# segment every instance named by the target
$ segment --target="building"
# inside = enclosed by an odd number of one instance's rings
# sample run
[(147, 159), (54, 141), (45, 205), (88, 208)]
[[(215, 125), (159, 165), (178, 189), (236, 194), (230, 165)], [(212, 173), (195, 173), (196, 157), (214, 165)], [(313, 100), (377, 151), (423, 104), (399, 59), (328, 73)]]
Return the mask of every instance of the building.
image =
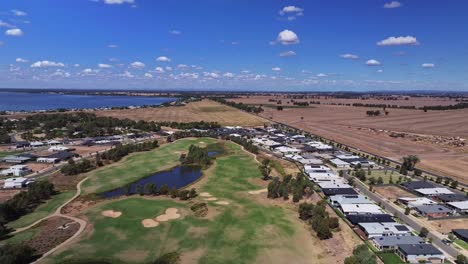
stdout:
[(59, 151), (50, 155), (42, 157), (37, 158), (37, 162), (44, 163), (55, 163), (68, 160), (74, 157), (75, 157), (79, 156), (75, 153), (66, 151)]
[(10, 155), (12, 156), (7, 156), (3, 158), (2, 157), (2, 161), (8, 163), (21, 164), (26, 163), (26, 162), (31, 160), (31, 158), (27, 157), (20, 156), (14, 155)]
[(365, 203), (367, 204), (343, 204), (338, 207), (342, 210), (341, 211), (346, 215), (355, 214), (381, 214), (386, 213), (377, 205), (373, 204), (369, 204)]
[(466, 196), (467, 195), (459, 194), (453, 193), (455, 194), (443, 194), (432, 197), (440, 201), (445, 203), (452, 202), (463, 201), (468, 200)]
[(56, 146), (52, 146), (47, 150), (51, 152), (64, 151), (68, 151), (72, 150), (68, 147), (67, 147), (60, 145), (54, 145)]
[(445, 261), (445, 257), (443, 253), (436, 248), (431, 244), (413, 244), (409, 245), (403, 244), (399, 244), (396, 252), (399, 257), (406, 262), (411, 263), (422, 263), (426, 262), (433, 263), (442, 263)]
[(312, 141), (307, 143), (305, 143), (315, 149), (317, 151), (328, 151), (333, 150), (333, 147), (331, 146), (318, 141)]
[(409, 190), (423, 189), (426, 188), (433, 188), (436, 186), (428, 182), (424, 181), (411, 181), (409, 182), (405, 182), (401, 184), (404, 187)]
[(329, 160), (330, 163), (335, 167), (341, 169), (345, 169), (350, 167), (350, 164), (349, 163), (336, 158), (334, 159)]
[(355, 194), (359, 194), (352, 188), (323, 188), (321, 189), (324, 194), (324, 195), (328, 196), (335, 195), (344, 195)]
[(343, 182), (343, 180), (339, 179), (331, 181), (325, 181), (317, 182), (317, 186), (318, 185), (323, 189), (329, 189), (333, 188), (337, 189), (341, 188), (342, 189), (352, 188), (353, 187), (348, 184)]
[(466, 242), (468, 242), (468, 229), (454, 229), (453, 228), (452, 233), (455, 235), (460, 239)]
[(348, 204), (372, 204), (374, 203), (365, 196), (361, 195), (336, 195), (334, 196), (330, 196), (329, 199), (331, 205), (337, 207), (341, 205)]
[(438, 187), (434, 188), (427, 188), (415, 189), (414, 191), (422, 195), (427, 196), (437, 196), (441, 194), (453, 194), (453, 192), (446, 188), (441, 188)]
[(398, 245), (406, 245), (423, 244), (425, 243), (423, 239), (417, 236), (381, 236), (377, 237), (373, 237), (372, 242), (377, 249), (381, 251), (391, 250), (395, 250), (398, 249)]
[(302, 151), (296, 148), (293, 148), (285, 146), (281, 146), (273, 149), (275, 150), (273, 151), (280, 153), (284, 155), (289, 154), (297, 154), (301, 152)]
[(364, 232), (369, 239), (371, 238), (383, 236), (408, 236), (412, 235), (409, 227), (408, 226), (393, 222), (388, 222), (382, 223), (376, 222), (374, 223), (359, 223), (358, 225), (360, 229)]
[(20, 177), (27, 174), (31, 173), (31, 170), (25, 165), (14, 165), (7, 169), (0, 171), (0, 175), (7, 176), (13, 176)]
[(448, 208), (444, 206), (436, 204), (431, 204), (433, 205), (422, 205), (414, 207), (414, 211), (415, 209), (420, 215), (433, 218), (442, 217), (448, 216), (453, 211)]
[(31, 142), (30, 145), (32, 148), (37, 148), (41, 147), (45, 145), (43, 142), (37, 141), (33, 141), (35, 142)]
[(27, 186), (31, 181), (26, 178), (20, 177), (16, 178), (10, 178), (5, 180), (4, 183), (4, 188), (7, 189), (17, 189), (22, 188)]
[(447, 207), (448, 206), (453, 209), (458, 213), (459, 213), (463, 214), (468, 213), (468, 200), (466, 201), (451, 202), (447, 203)]
[(388, 223), (395, 222), (392, 216), (388, 214), (382, 214), (362, 215), (357, 214), (353, 215), (347, 215), (346, 217), (348, 220), (352, 225), (356, 225), (360, 223), (377, 223), (375, 222), (384, 223)]
[(401, 197), (403, 198), (398, 198), (397, 201), (398, 202), (405, 205), (410, 208), (413, 208), (417, 206), (426, 205), (432, 205), (437, 204), (436, 202), (428, 198), (424, 197)]

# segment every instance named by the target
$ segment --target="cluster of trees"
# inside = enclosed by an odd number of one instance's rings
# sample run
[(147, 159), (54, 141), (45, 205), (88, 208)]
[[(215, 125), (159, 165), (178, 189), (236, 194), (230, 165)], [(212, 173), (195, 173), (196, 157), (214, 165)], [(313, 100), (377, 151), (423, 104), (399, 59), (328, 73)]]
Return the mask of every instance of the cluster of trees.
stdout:
[[(167, 184), (164, 184), (159, 187), (154, 183), (148, 183), (144, 185), (140, 184), (136, 185), (136, 193), (140, 195), (150, 195), (155, 196), (162, 195), (169, 196), (172, 198), (177, 198), (177, 197), (181, 200), (188, 200), (194, 198), (198, 196), (197, 192), (195, 188), (188, 190), (179, 190), (174, 187), (170, 188)], [(126, 195), (132, 195), (131, 188), (131, 183), (126, 186)]]
[(180, 157), (180, 161), (184, 164), (195, 164), (200, 165), (203, 167), (205, 167), (211, 164), (211, 159), (208, 154), (208, 149), (195, 146), (196, 145), (190, 145), (188, 154), (182, 154)]
[(180, 263), (180, 253), (178, 252), (170, 252), (165, 254), (164, 254), (157, 258), (153, 263), (154, 264), (176, 264)]
[(309, 106), (309, 103), (307, 102), (300, 102), (294, 101), (293, 104), (297, 106), (305, 107)]
[(63, 166), (61, 169), (61, 173), (65, 175), (75, 175), (86, 172), (90, 171), (95, 168), (91, 161), (87, 159), (83, 159), (79, 162), (77, 163), (72, 159), (70, 159), (67, 165)]
[(298, 202), (305, 196), (309, 196), (313, 194), (313, 187), (311, 182), (306, 178), (304, 174), (300, 173), (294, 178), (290, 175), (284, 176), (282, 182), (278, 177), (274, 177), (267, 187), (268, 193), (267, 197), (273, 199), (283, 197), (284, 200), (288, 200), (291, 192), (293, 196), (293, 202)]
[(403, 162), (400, 168), (400, 173), (404, 175), (408, 175), (408, 171), (415, 171), (415, 174), (419, 174), (419, 176), (420, 176), (422, 172), (420, 170), (416, 171), (415, 168), (415, 166), (420, 160), (417, 156), (413, 155), (408, 155), (410, 156), (403, 157)]
[(270, 174), (272, 170), (272, 163), (270, 159), (265, 159), (263, 160), (262, 161), (260, 166), (259, 164), (259, 169), (263, 177), (263, 180), (267, 180), (270, 178)]
[(5, 264), (27, 264), (33, 262), (35, 258), (35, 250), (30, 247), (26, 245), (20, 243), (18, 244), (7, 244), (0, 247), (0, 263)]
[(156, 148), (160, 146), (157, 140), (154, 140), (154, 141), (135, 144), (118, 145), (115, 147), (105, 152), (100, 155), (100, 159), (108, 160), (116, 162), (133, 152), (139, 152), (148, 151)]
[(335, 229), (339, 227), (339, 221), (337, 217), (330, 217), (328, 212), (326, 210), (326, 201), (322, 200), (315, 205), (310, 203), (301, 203), (299, 206), (299, 218), (303, 220), (308, 222), (316, 233), (319, 238), (323, 240), (331, 238), (333, 236), (332, 229)]
[(179, 129), (200, 129), (204, 130), (220, 128), (221, 126), (219, 123), (215, 122), (207, 122), (203, 121), (193, 122), (184, 123), (176, 122), (171, 122), (165, 121), (167, 122), (158, 122), (158, 125), (168, 127)]
[(368, 110), (367, 112), (366, 110), (366, 115), (369, 116), (380, 116), (381, 113), (380, 110), (372, 111), (373, 110)]
[(454, 189), (456, 189), (458, 187), (459, 183), (457, 180), (452, 180), (451, 178), (438, 176), (435, 181), (436, 183), (440, 184), (444, 184), (445, 186), (449, 186)]
[(30, 183), (28, 186), (27, 191), (24, 191), (17, 194), (10, 199), (0, 205), (0, 223), (5, 224), (11, 221), (15, 220), (24, 215), (32, 211), (40, 204), (44, 201), (48, 199), (53, 195), (56, 194), (53, 184), (47, 181), (37, 181), (39, 182)]
[(254, 154), (258, 154), (259, 152), (259, 148), (256, 146), (250, 141), (246, 139), (238, 137), (230, 137), (229, 139), (233, 142), (234, 142), (244, 147), (244, 149)]
[(254, 106), (241, 103), (237, 103), (232, 101), (228, 101), (222, 98), (210, 98), (210, 99), (219, 103), (227, 105), (244, 111), (249, 112), (255, 113), (259, 113), (264, 111), (262, 107), (258, 106)]
[(387, 108), (404, 109), (416, 109), (416, 106), (407, 106), (399, 105), (381, 104), (369, 104), (357, 103), (353, 103), (352, 106), (355, 107), (362, 107), (379, 108)]
[(425, 111), (425, 112), (428, 110), (455, 110), (468, 108), (468, 103), (457, 103), (459, 104), (451, 105), (445, 105), (431, 106), (427, 106), (421, 107), (418, 109), (421, 109)]
[(218, 137), (218, 133), (215, 131), (210, 130), (208, 131), (188, 130), (186, 131), (178, 131), (167, 137), (167, 141), (170, 142), (183, 138), (192, 137), (207, 137), (216, 138)]
[(362, 244), (358, 246), (353, 250), (353, 255), (345, 259), (344, 264), (377, 264), (377, 259), (376, 255), (372, 253), (366, 245)]
[(7, 144), (11, 143), (11, 139), (9, 135), (7, 130), (4, 129), (0, 129), (0, 144)]

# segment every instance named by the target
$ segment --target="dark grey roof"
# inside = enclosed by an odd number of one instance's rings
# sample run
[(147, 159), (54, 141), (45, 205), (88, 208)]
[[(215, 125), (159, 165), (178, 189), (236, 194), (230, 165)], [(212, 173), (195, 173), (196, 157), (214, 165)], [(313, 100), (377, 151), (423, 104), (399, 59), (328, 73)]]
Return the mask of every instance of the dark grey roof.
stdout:
[(49, 158), (54, 158), (62, 160), (70, 159), (70, 158), (78, 156), (76, 153), (64, 151), (61, 151), (54, 153), (46, 157)]
[(437, 196), (436, 197), (436, 198), (444, 202), (450, 202), (463, 201), (468, 200), (466, 196), (461, 194), (442, 194)]
[(456, 235), (456, 236), (465, 241), (468, 241), (468, 229), (455, 229), (451, 231)]
[(431, 244), (412, 244), (408, 245), (402, 244), (398, 246), (399, 250), (406, 255), (442, 255), (443, 253), (436, 248)]
[(424, 240), (421, 238), (417, 236), (379, 236), (381, 237), (376, 237), (373, 239), (375, 243), (381, 246), (394, 246), (398, 245), (419, 244), (423, 244)]
[(405, 182), (401, 184), (403, 186), (408, 189), (412, 190), (419, 189), (429, 188), (433, 188), (436, 187), (432, 184), (428, 182), (424, 181), (413, 181), (411, 182)]
[(363, 223), (382, 222), (380, 223), (387, 222), (395, 222), (390, 214), (373, 214), (371, 215), (350, 215), (346, 216), (349, 221), (354, 225), (358, 224), (359, 223)]
[(323, 188), (322, 191), (325, 195), (330, 196), (330, 195), (353, 194), (357, 194), (357, 192), (352, 188)]
[(451, 210), (444, 206), (435, 204), (431, 204), (433, 205), (426, 205), (416, 206), (415, 209), (420, 212), (425, 214), (436, 213), (449, 213), (453, 210)]

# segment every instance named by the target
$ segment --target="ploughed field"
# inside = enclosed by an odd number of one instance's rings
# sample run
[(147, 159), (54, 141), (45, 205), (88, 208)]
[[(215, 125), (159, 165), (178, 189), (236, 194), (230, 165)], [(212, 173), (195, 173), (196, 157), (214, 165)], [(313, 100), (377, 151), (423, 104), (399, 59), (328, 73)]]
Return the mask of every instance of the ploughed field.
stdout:
[[(468, 138), (468, 109), (444, 111), (432, 111), (424, 112), (420, 110), (392, 109), (387, 107), (388, 116), (368, 117), (366, 111), (383, 110), (378, 108), (374, 108), (328, 105), (317, 105), (313, 104), (308, 107), (292, 108), (284, 107), (283, 111), (279, 111), (274, 107), (264, 107), (265, 111), (260, 115), (275, 121), (285, 123), (333, 140), (356, 147), (369, 152), (397, 160), (407, 155), (413, 154), (419, 156), (421, 160), (419, 167), (444, 175), (452, 177), (468, 184), (468, 142), (464, 140)], [(260, 104), (276, 104), (268, 101), (268, 96), (232, 99), (237, 102)], [(290, 99), (282, 99), (282, 106), (289, 106), (286, 102)]]
[[(79, 213), (79, 217), (87, 220), (89, 224), (86, 231), (74, 242), (45, 259), (45, 263), (150, 263), (163, 254), (175, 251), (181, 252), (181, 263), (311, 263), (338, 263), (351, 254), (354, 247), (360, 242), (343, 222), (341, 228), (346, 230), (334, 234), (332, 239), (320, 241), (298, 217), (296, 207), (289, 202), (266, 199), (266, 192), (251, 192), (266, 188), (267, 182), (261, 180), (261, 175), (257, 163), (252, 155), (242, 150), (240, 146), (231, 142), (224, 142), (225, 153), (216, 158), (211, 166), (203, 172), (204, 176), (192, 186), (197, 188), (199, 196), (189, 201), (182, 201), (165, 197), (132, 196), (115, 199), (103, 200)], [(183, 139), (148, 152), (133, 154), (120, 162), (90, 174), (91, 184), (83, 184), (85, 195), (100, 192), (109, 188), (106, 183), (121, 184), (146, 176), (146, 170), (138, 167), (147, 167), (152, 170), (163, 168), (177, 164), (180, 153), (187, 151), (190, 144), (203, 145), (213, 143), (215, 139), (202, 138), (198, 139)], [(206, 216), (197, 216), (190, 208), (194, 203), (206, 202), (208, 210)], [(111, 179), (123, 177), (119, 183)]]
[(263, 118), (248, 114), (231, 107), (208, 100), (204, 100), (202, 101), (189, 103), (184, 106), (175, 106), (156, 108), (128, 109), (118, 110), (95, 111), (95, 113), (100, 116), (109, 116), (117, 118), (127, 118), (135, 120), (156, 121), (190, 122), (198, 121), (217, 122), (222, 125), (241, 126), (257, 126), (262, 125), (266, 122)]

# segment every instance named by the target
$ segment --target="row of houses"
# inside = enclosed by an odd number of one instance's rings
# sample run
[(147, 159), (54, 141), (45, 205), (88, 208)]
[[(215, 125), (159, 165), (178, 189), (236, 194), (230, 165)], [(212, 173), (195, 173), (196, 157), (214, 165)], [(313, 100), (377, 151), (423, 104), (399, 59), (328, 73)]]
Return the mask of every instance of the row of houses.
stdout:
[(14, 155), (7, 156), (0, 159), (0, 163), (1, 162), (16, 164), (23, 164), (28, 162), (33, 161), (40, 163), (51, 163), (49, 164), (57, 163), (63, 161), (65, 161), (78, 156), (78, 154), (68, 151), (57, 151), (47, 155), (41, 156), (37, 156), (33, 154), (26, 153), (22, 154)]

